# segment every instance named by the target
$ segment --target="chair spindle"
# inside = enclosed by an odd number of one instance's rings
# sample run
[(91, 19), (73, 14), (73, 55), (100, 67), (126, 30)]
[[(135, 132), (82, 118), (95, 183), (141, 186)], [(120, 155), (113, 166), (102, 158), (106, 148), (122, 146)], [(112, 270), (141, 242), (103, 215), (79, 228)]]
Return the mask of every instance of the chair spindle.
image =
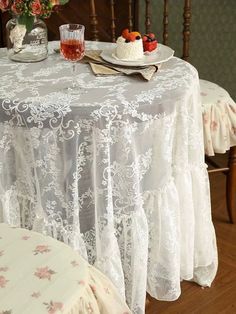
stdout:
[(145, 20), (146, 32), (147, 34), (150, 33), (151, 21), (151, 5), (150, 0), (145, 0), (146, 4), (146, 16)]
[(167, 45), (168, 41), (168, 21), (169, 23), (168, 16), (168, 0), (164, 0), (164, 4), (163, 21), (163, 44), (166, 45)]
[(116, 32), (115, 17), (115, 1), (113, 0), (111, 0), (110, 5), (111, 3), (111, 30), (112, 38), (112, 42), (115, 42), (116, 40)]
[(189, 51), (190, 33), (190, 29), (191, 11), (191, 0), (185, 0), (184, 5), (184, 12), (183, 16), (184, 20), (183, 27), (184, 25), (183, 32), (183, 54), (182, 59), (186, 60), (187, 61), (189, 57)]
[(95, 2), (94, 0), (90, 0), (90, 22), (91, 28), (92, 40), (97, 41), (99, 40), (98, 34), (98, 30), (97, 28), (98, 24), (97, 17), (96, 13)]
[(132, 8), (132, 0), (128, 0), (128, 25), (129, 31), (132, 31), (133, 29), (133, 23)]
[(236, 192), (235, 194), (236, 186), (236, 146), (230, 148), (228, 163), (229, 171), (227, 174), (227, 195), (227, 208), (231, 223), (236, 223)]

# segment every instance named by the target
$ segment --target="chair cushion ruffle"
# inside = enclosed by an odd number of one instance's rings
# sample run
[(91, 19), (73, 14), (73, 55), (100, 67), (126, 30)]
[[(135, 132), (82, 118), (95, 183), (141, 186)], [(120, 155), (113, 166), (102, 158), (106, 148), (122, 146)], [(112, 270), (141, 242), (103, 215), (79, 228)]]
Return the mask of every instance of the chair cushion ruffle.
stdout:
[(236, 146), (236, 104), (225, 89), (211, 82), (203, 80), (200, 80), (201, 97), (202, 101), (203, 111), (203, 119), (204, 139), (205, 151), (206, 155), (210, 156), (214, 156), (215, 153), (225, 153), (232, 146)]

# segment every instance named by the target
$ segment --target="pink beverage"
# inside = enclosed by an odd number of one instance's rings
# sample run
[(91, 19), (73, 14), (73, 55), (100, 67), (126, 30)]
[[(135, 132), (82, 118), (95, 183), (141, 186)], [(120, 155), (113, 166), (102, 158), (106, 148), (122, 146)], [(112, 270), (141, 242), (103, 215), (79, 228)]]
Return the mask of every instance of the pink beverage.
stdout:
[(61, 45), (61, 53), (63, 54), (64, 58), (70, 61), (77, 61), (83, 58), (84, 54), (84, 42), (76, 39), (69, 39), (61, 41), (60, 47)]

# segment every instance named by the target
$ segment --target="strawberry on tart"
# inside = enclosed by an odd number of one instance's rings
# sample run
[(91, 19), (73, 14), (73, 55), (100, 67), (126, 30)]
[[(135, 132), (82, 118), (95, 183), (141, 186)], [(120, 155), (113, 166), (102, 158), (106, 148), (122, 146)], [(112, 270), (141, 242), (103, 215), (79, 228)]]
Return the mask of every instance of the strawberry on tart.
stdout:
[(157, 47), (157, 43), (158, 44), (154, 33), (151, 33), (144, 35), (142, 41), (143, 39), (143, 46), (144, 52), (150, 52), (154, 51)]

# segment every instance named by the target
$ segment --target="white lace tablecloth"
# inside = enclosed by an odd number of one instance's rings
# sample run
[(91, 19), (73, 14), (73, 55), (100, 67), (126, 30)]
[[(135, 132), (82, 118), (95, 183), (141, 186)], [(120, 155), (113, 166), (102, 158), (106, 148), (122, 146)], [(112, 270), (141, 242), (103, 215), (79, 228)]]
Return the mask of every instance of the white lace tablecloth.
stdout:
[(44, 236), (38, 233), (18, 228), (12, 228), (8, 225), (0, 223), (0, 314), (57, 314), (61, 313), (66, 314), (110, 314), (111, 308), (113, 314), (132, 314), (112, 284), (104, 275), (85, 261), (79, 254), (63, 243), (52, 238)]
[[(191, 65), (175, 57), (165, 63), (150, 82), (145, 82), (138, 77), (116, 76), (95, 77), (87, 64), (79, 64), (77, 78), (83, 92), (76, 94), (68, 93), (65, 88), (71, 84), (71, 64), (61, 58), (59, 54), (51, 52), (47, 60), (32, 64), (21, 64), (8, 61), (2, 49), (0, 61), (1, 84), (0, 89), (0, 220), (14, 225), (33, 229), (63, 241), (71, 246), (109, 277), (124, 296), (134, 313), (143, 313), (146, 289), (153, 297), (162, 300), (175, 300), (180, 296), (180, 280), (193, 280), (203, 286), (210, 286), (217, 270), (217, 254), (214, 229), (211, 218), (209, 183), (204, 158), (202, 120), (198, 73)], [(90, 49), (103, 49), (110, 44), (86, 43)]]

